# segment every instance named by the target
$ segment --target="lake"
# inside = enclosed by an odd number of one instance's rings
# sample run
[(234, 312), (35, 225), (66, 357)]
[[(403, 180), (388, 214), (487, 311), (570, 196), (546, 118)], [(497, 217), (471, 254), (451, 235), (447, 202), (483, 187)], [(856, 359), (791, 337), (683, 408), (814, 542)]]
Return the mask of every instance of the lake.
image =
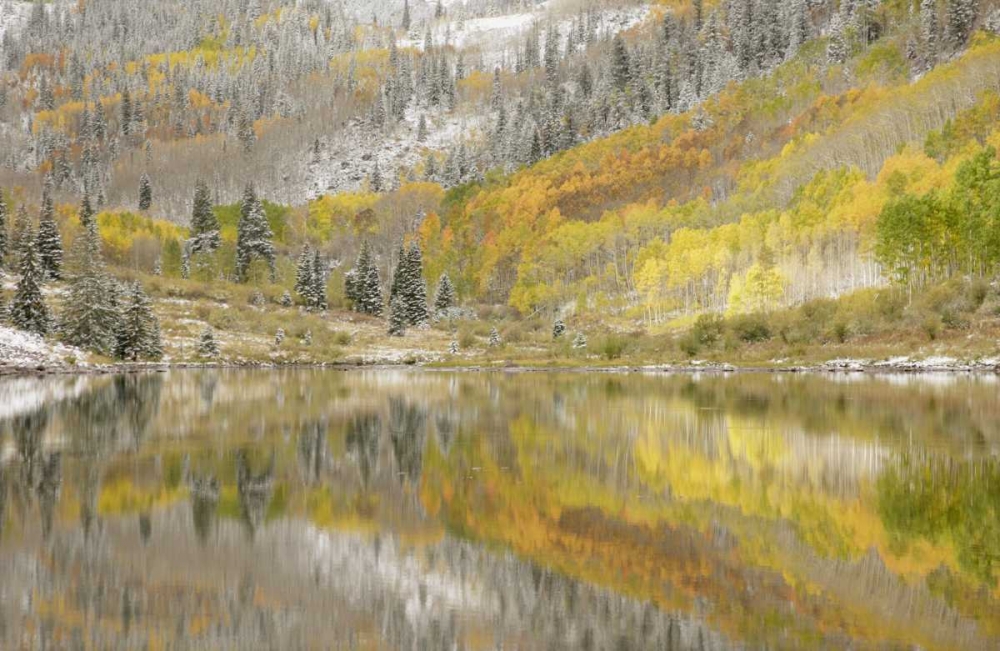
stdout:
[(1000, 649), (1000, 384), (996, 376), (530, 373), (317, 370), (189, 371), (119, 376), (20, 377), (0, 379), (0, 648), (561, 649)]

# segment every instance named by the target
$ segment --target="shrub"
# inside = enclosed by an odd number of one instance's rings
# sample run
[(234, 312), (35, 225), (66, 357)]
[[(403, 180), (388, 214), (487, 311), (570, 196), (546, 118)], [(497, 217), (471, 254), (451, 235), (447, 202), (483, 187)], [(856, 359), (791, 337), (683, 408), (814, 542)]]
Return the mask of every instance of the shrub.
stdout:
[(473, 347), (476, 343), (477, 339), (473, 331), (468, 328), (464, 328), (459, 332), (458, 341), (459, 346), (463, 349), (467, 349)]
[(725, 323), (721, 316), (714, 314), (702, 314), (696, 320), (691, 333), (698, 344), (706, 346), (713, 346), (721, 339), (724, 332)]
[(742, 341), (748, 343), (756, 343), (769, 340), (772, 336), (771, 330), (764, 315), (760, 314), (753, 314), (751, 315), (741, 315), (731, 320), (730, 327), (737, 338)]
[(628, 342), (626, 338), (621, 335), (610, 334), (603, 337), (600, 341), (597, 347), (598, 352), (605, 358), (609, 360), (613, 360), (620, 359), (624, 354), (628, 347)]

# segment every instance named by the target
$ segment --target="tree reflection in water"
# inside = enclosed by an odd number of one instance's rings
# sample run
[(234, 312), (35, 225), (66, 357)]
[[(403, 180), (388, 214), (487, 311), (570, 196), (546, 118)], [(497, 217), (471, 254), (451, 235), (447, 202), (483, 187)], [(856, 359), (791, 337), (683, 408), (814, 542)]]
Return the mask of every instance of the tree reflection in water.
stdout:
[(0, 429), (0, 648), (83, 647), (307, 648), (700, 649), (751, 648), (996, 648), (1000, 635), (1000, 397), (986, 379), (931, 383), (914, 379), (733, 376), (677, 377), (286, 371), (200, 372), (49, 379), (46, 404), (11, 414)]

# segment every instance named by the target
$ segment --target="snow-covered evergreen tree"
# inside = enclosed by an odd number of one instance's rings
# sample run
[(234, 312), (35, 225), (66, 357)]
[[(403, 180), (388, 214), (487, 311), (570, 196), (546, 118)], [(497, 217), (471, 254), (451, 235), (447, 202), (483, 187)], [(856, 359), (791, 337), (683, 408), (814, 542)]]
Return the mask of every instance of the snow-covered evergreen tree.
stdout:
[(8, 224), (8, 208), (4, 196), (4, 192), (0, 188), (0, 270), (4, 269), (7, 259), (9, 251)]
[(502, 343), (502, 341), (498, 329), (494, 326), (491, 330), (489, 337), (489, 347), (499, 347)]
[(435, 304), (435, 311), (440, 312), (449, 309), (455, 305), (456, 299), (454, 288), (448, 275), (445, 273), (440, 277), (436, 293)]
[(427, 324), (429, 320), (426, 283), (423, 276), (423, 268), (422, 253), (419, 245), (415, 240), (410, 246), (406, 254), (406, 272), (401, 291), (406, 313), (407, 325), (418, 326)]
[(50, 173), (46, 178), (43, 190), (42, 201), (36, 245), (41, 266), (43, 280), (59, 280), (61, 276), (63, 253), (62, 241), (55, 219), (55, 212), (51, 194), (54, 181)]
[(22, 255), (27, 244), (33, 244), (31, 220), (26, 206), (22, 202), (19, 206), (15, 216), (11, 233), (10, 246), (10, 254), (15, 268), (19, 268)]
[(979, 12), (979, 0), (947, 0), (947, 32), (949, 44), (953, 50), (958, 50), (965, 46)]
[(216, 339), (214, 331), (210, 326), (206, 326), (200, 336), (197, 351), (197, 357), (205, 359), (216, 359), (220, 354), (220, 349)]
[(282, 307), (288, 308), (293, 306), (294, 302), (290, 292), (288, 290), (284, 290), (280, 298), (279, 303)]
[(407, 312), (404, 300), (401, 296), (396, 296), (391, 302), (389, 319), (388, 334), (395, 336), (404, 336), (407, 325)]
[(376, 316), (381, 316), (383, 307), (382, 288), (378, 270), (370, 244), (366, 240), (362, 244), (355, 266), (345, 279), (345, 295), (352, 301), (355, 311)]
[(587, 348), (588, 344), (587, 338), (583, 332), (578, 332), (574, 338), (571, 346), (575, 349), (583, 349)]
[(152, 206), (152, 190), (151, 181), (147, 173), (143, 173), (140, 178), (139, 182), (138, 197), (138, 207), (140, 211), (146, 211)]
[(566, 327), (564, 323), (561, 319), (556, 319), (553, 326), (553, 339), (560, 339), (564, 335), (566, 331)]
[[(312, 264), (313, 258), (310, 248), (307, 244), (301, 252), (298, 258), (296, 277), (294, 288), (295, 292), (300, 296), (307, 305), (311, 304), (313, 300), (312, 293), (314, 285), (312, 275), (314, 269)], [(351, 293), (345, 291), (345, 295)]]
[(236, 260), (236, 275), (240, 282), (247, 282), (251, 263), (257, 259), (264, 261), (268, 266), (271, 283), (275, 279), (275, 251), (272, 241), (273, 235), (262, 204), (251, 183), (246, 185), (241, 206), (241, 216), (238, 224)]
[(221, 244), (220, 225), (213, 209), (209, 188), (203, 180), (198, 180), (195, 187), (191, 223), (191, 242), (190, 249), (191, 253), (208, 253), (217, 250)]
[(327, 306), (326, 291), (326, 285), (327, 275), (323, 265), (319, 251), (315, 250), (312, 255), (310, 275), (311, 281), (311, 294), (313, 301), (312, 307), (321, 310), (326, 310)]
[[(97, 225), (92, 218), (86, 221), (87, 225), (73, 243), (69, 256), (71, 282), (62, 315), (62, 335), (66, 343), (106, 355), (113, 354), (115, 345), (115, 327), (119, 317), (113, 302), (111, 280), (108, 276), (101, 251), (101, 238), (97, 231)], [(81, 218), (89, 208), (89, 200), (86, 196), (80, 210)]]
[(20, 275), (13, 300), (10, 307), (10, 321), (15, 327), (44, 336), (48, 333), (51, 327), (51, 318), (40, 289), (43, 273), (37, 252), (29, 235), (23, 243), (18, 270)]
[(162, 356), (162, 346), (159, 323), (150, 301), (137, 280), (126, 289), (116, 335), (115, 354), (121, 359), (129, 361), (137, 361), (145, 359), (157, 359)]

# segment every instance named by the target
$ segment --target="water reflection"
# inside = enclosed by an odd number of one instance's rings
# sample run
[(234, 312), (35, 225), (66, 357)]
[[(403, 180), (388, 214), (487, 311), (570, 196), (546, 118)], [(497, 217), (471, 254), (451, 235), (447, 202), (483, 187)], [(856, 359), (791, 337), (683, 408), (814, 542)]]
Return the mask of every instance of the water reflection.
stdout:
[(994, 378), (683, 376), (294, 371), (188, 372), (113, 377), (0, 380), (0, 480), (0, 648), (218, 647), (461, 649), (998, 648), (1000, 635), (1000, 404)]

